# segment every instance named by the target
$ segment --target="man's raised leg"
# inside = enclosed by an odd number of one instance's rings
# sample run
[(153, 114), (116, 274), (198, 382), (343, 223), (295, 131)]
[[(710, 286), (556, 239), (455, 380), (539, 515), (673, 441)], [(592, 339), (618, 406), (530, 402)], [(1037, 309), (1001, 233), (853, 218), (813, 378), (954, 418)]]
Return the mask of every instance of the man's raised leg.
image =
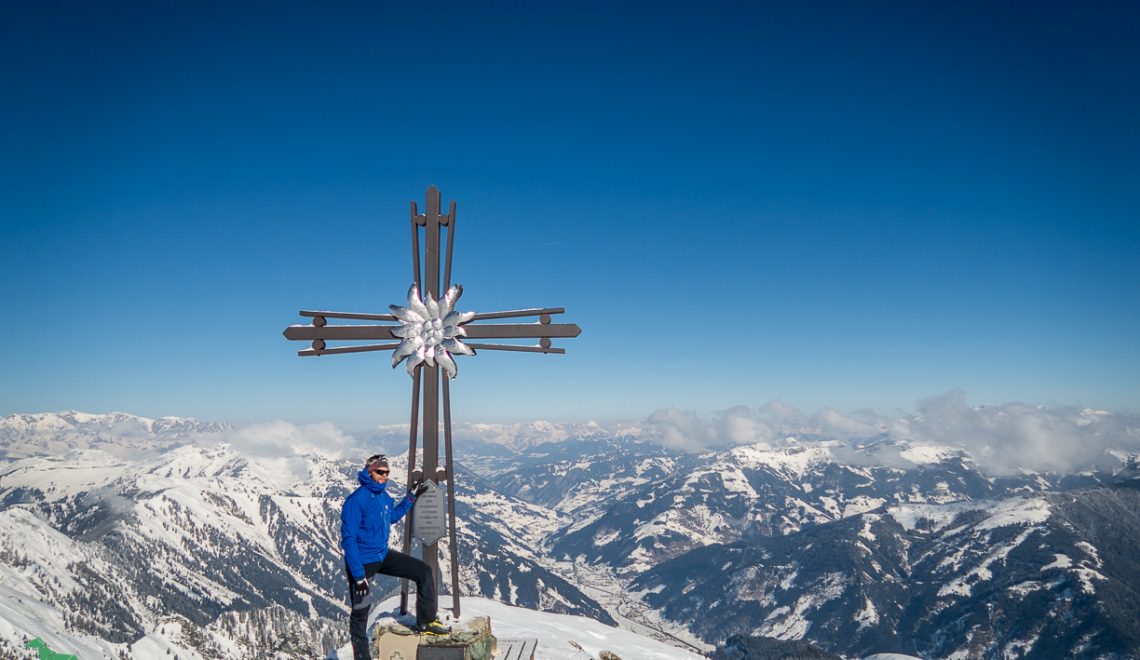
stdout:
[(377, 572), (384, 574), (413, 580), (417, 587), (416, 612), (416, 626), (424, 626), (437, 620), (438, 605), (434, 577), (429, 566), (424, 562), (411, 556), (390, 549)]

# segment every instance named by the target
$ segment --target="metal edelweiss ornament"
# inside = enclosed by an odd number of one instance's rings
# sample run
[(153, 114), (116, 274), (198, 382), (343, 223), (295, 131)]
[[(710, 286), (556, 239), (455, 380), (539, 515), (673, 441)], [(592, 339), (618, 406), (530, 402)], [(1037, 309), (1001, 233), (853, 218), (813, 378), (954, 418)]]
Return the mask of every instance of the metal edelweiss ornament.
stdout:
[(414, 377), (416, 367), (422, 363), (429, 367), (440, 366), (450, 379), (457, 375), (457, 367), (450, 354), (474, 355), (475, 351), (461, 342), (460, 338), (467, 334), (462, 325), (472, 320), (475, 312), (459, 312), (452, 309), (462, 293), (462, 287), (458, 284), (451, 286), (442, 298), (437, 303), (429, 290), (425, 299), (421, 300), (417, 284), (413, 283), (408, 292), (408, 307), (390, 305), (389, 308), (402, 325), (391, 330), (391, 334), (403, 339), (391, 357), (393, 369), (406, 358), (408, 375)]

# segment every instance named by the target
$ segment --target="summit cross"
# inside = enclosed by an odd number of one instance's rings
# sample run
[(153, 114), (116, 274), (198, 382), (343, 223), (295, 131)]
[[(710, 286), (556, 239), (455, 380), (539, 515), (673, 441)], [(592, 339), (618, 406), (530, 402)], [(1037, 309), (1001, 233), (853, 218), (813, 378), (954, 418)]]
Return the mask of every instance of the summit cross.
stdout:
[[(391, 314), (301, 310), (300, 316), (312, 319), (309, 325), (291, 325), (284, 330), (286, 339), (310, 341), (311, 347), (297, 352), (301, 356), (309, 356), (393, 350), (392, 368), (404, 360), (412, 382), (408, 464), (409, 480), (421, 479), (437, 488), (440, 481), (447, 484), (447, 530), (451, 560), (451, 584), (454, 617), (460, 617), (458, 578), (458, 550), (456, 542), (454, 469), (451, 431), (450, 380), (458, 374), (453, 355), (475, 355), (477, 350), (499, 350), (564, 354), (565, 349), (552, 346), (552, 339), (577, 337), (581, 329), (575, 324), (552, 324), (552, 316), (564, 313), (564, 308), (535, 308), (485, 313), (459, 312), (456, 308), (463, 287), (451, 283), (456, 204), (452, 201), (447, 215), (441, 213), (441, 193), (434, 185), (427, 189), (425, 213), (418, 213), (416, 202), (411, 202), (412, 285), (407, 294), (407, 307), (390, 305)], [(435, 539), (421, 537), (424, 561), (431, 567), (434, 580), (438, 574), (438, 534)], [(422, 471), (415, 469), (421, 390), (422, 394)], [(439, 466), (439, 442), (441, 390), (445, 455), (444, 466)], [(414, 508), (404, 531), (403, 550), (410, 553)], [(469, 342), (470, 339), (524, 340), (539, 339), (537, 344)], [(523, 318), (538, 317), (535, 322), (480, 324), (476, 321)], [(360, 324), (328, 325), (328, 320), (393, 322), (397, 324)], [(383, 343), (329, 347), (329, 342), (371, 340)], [(401, 611), (407, 613), (408, 581), (402, 580)], [(443, 274), (441, 287), (441, 251), (443, 255)]]

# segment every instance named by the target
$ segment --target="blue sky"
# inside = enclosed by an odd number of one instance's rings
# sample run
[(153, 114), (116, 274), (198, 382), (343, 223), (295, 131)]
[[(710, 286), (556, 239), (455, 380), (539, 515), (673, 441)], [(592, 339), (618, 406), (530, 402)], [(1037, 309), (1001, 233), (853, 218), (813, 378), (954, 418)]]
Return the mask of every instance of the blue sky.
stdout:
[(564, 357), (490, 352), (462, 360), (453, 388), (457, 420), (637, 418), (664, 407), (706, 411), (779, 399), (803, 409), (912, 409), (921, 398), (962, 388), (974, 403), (1078, 404), (1140, 413), (1140, 6), (1130, 3), (731, 3), (532, 3), (411, 7), (419, 3), (297, 4), (26, 3), (0, 8), (0, 279), (7, 318), (0, 331), (0, 414), (71, 409), (253, 421), (333, 421), (351, 428), (406, 420), (410, 380), (378, 354), (300, 359), (280, 334), (302, 308), (379, 311), (401, 300), (409, 282), (408, 205), (434, 183), (459, 207), (454, 277), (466, 287), (461, 307), (480, 311), (562, 305), (583, 330)]

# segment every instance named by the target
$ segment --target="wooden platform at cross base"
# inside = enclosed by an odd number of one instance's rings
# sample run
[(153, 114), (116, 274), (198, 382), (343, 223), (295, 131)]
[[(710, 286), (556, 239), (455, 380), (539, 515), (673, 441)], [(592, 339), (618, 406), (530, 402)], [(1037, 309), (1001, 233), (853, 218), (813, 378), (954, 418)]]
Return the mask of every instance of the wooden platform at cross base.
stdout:
[[(533, 660), (538, 639), (529, 639), (497, 640), (497, 652), (493, 655), (493, 660)], [(416, 660), (469, 660), (470, 656), (468, 651), (460, 647), (425, 646), (421, 645), (418, 649)]]
[(529, 639), (502, 639), (498, 640), (498, 652), (495, 656), (495, 660), (533, 660), (538, 640), (533, 638)]
[[(492, 660), (534, 660), (538, 639), (529, 639), (497, 640), (497, 648)], [(413, 652), (415, 660), (473, 660), (472, 649), (468, 646), (430, 646), (419, 644)]]

